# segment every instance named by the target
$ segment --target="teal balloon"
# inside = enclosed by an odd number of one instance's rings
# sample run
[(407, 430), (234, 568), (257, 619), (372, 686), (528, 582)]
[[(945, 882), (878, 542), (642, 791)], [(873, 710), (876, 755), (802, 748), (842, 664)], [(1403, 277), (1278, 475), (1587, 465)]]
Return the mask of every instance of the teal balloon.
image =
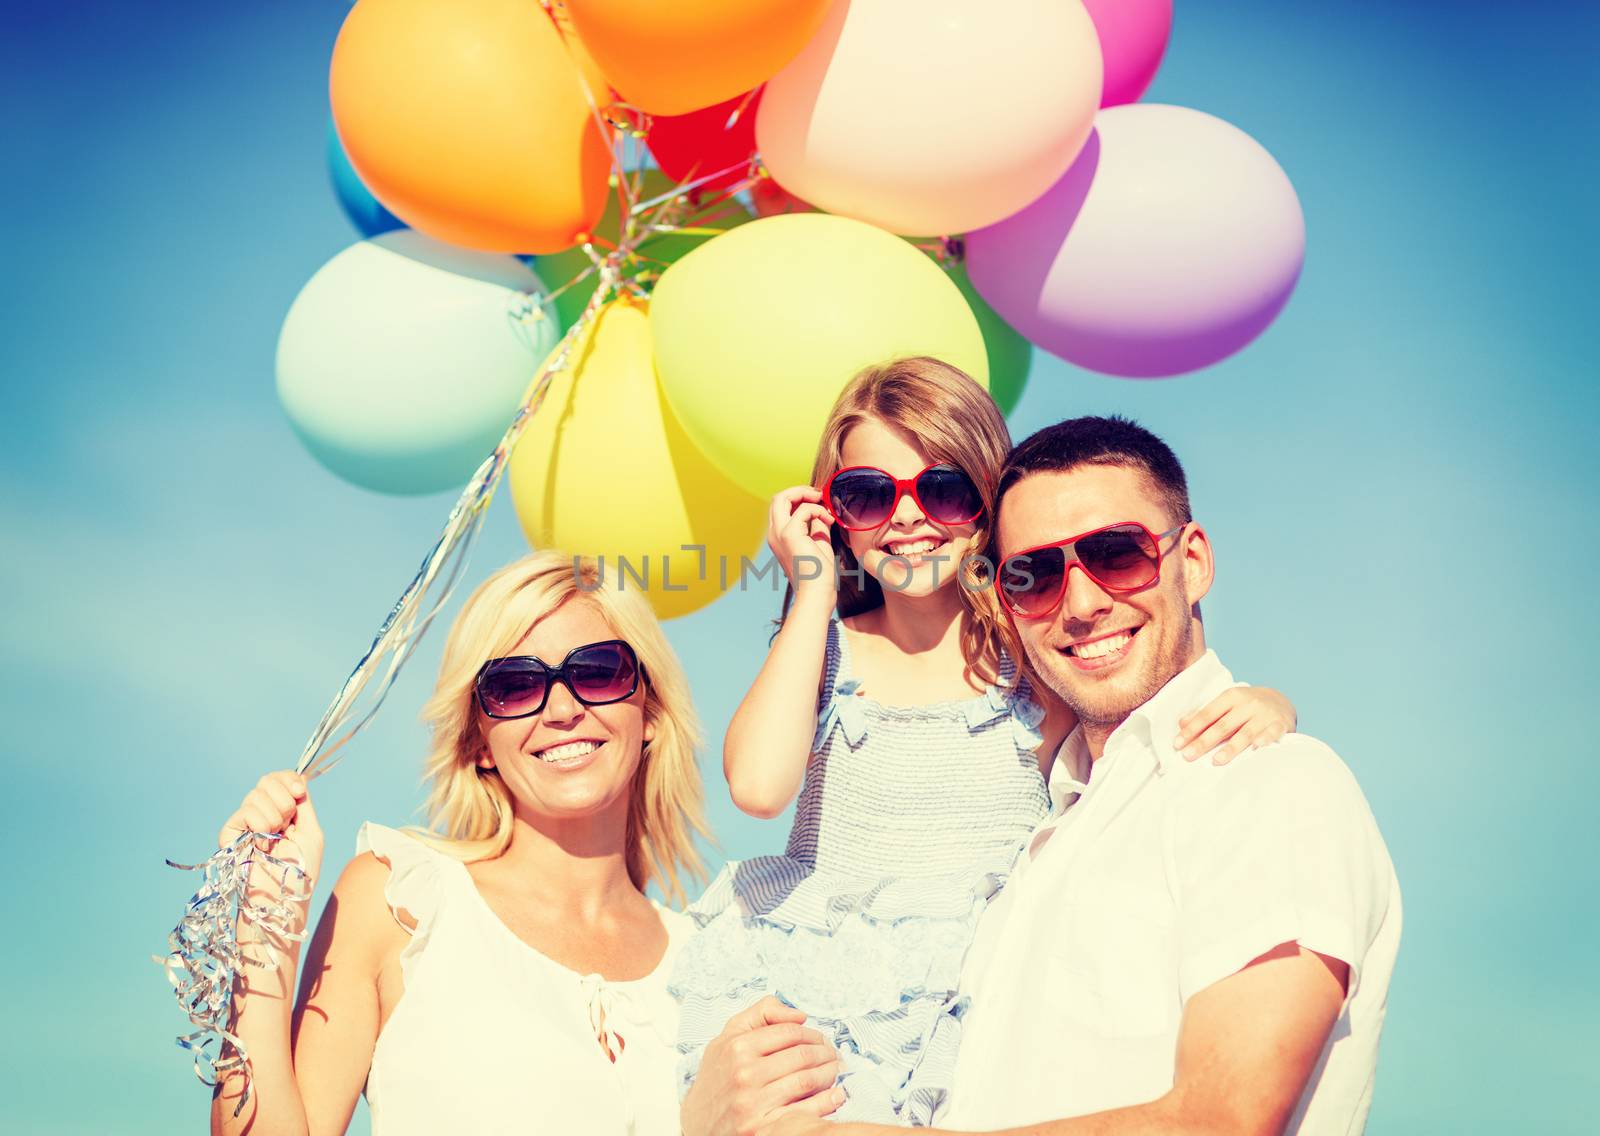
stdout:
[(384, 207), (362, 182), (346, 154), (330, 116), (327, 132), (326, 153), (330, 177), (339, 203), (353, 226), (366, 238), (406, 227), (405, 223)]
[(949, 265), (949, 275), (965, 297), (982, 331), (989, 364), (989, 391), (1003, 414), (1009, 415), (1020, 400), (1031, 367), (1033, 356), (1033, 344), (1003, 320), (975, 289), (969, 278), (964, 264)]
[(359, 486), (390, 494), (421, 494), (462, 488), (510, 424), (527, 388), (559, 338), (556, 321), (543, 302), (544, 288), (537, 275), (517, 258), (455, 248), (405, 228), (360, 242), (337, 254), (309, 280), (291, 306), (279, 337), (276, 364), (278, 397), (293, 429), (314, 457), (336, 475)]

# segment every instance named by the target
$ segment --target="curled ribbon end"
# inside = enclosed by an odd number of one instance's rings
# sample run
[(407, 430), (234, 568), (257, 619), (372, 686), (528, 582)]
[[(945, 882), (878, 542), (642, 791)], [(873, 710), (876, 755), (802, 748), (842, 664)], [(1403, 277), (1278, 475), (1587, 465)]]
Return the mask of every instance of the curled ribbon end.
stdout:
[[(250, 1098), (252, 1083), (248, 1054), (243, 1042), (231, 1032), (234, 991), (243, 965), (273, 967), (280, 961), (273, 943), (304, 939), (302, 916), (311, 896), (310, 880), (300, 865), (262, 850), (256, 843), (281, 841), (281, 835), (245, 832), (200, 864), (185, 865), (167, 861), (174, 869), (198, 871), (203, 875), (182, 919), (169, 935), (167, 956), (151, 956), (167, 973), (177, 1000), (195, 1030), (176, 1038), (177, 1045), (194, 1054), (194, 1069), (201, 1082), (213, 1088), (235, 1070), (244, 1074), (241, 1095), (232, 1115), (238, 1116)], [(252, 899), (250, 880), (253, 867), (263, 865), (281, 887), (281, 894), (270, 902)], [(239, 942), (238, 927), (242, 920), (254, 924), (261, 934), (259, 946), (264, 958), (252, 957)]]

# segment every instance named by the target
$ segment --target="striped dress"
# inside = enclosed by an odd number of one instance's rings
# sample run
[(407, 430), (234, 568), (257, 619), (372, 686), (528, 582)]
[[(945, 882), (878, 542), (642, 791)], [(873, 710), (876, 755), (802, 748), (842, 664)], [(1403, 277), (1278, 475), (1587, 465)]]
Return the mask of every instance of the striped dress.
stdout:
[(926, 1126), (950, 1087), (966, 999), (957, 994), (961, 965), (983, 909), (1000, 887), (1025, 839), (1050, 808), (1036, 761), (1043, 712), (1010, 658), (1002, 658), (1000, 682), (971, 698), (917, 707), (887, 706), (869, 699), (852, 673), (847, 642), (837, 616), (828, 626), (824, 690), (814, 742), (785, 855), (729, 862), (689, 913), (702, 928), (682, 950), (669, 987), (680, 1002), (680, 1093), (693, 1081), (705, 1046), (733, 1015), (769, 993), (802, 1010), (839, 1052), (848, 1101), (835, 1116), (842, 1120)]

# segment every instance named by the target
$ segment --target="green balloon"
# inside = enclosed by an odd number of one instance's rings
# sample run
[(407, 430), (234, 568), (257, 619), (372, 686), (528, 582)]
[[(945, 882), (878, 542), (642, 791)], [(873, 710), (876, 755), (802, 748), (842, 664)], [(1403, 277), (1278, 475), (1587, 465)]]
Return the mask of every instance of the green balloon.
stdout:
[(970, 281), (964, 264), (947, 265), (948, 273), (967, 301), (978, 323), (984, 339), (989, 366), (989, 392), (1004, 415), (1009, 415), (1019, 402), (1032, 363), (1033, 345), (1022, 335), (1005, 322), (980, 295)]
[(724, 474), (755, 496), (765, 498), (808, 479), (824, 423), (842, 388), (862, 367), (901, 355), (932, 355), (960, 368), (986, 387), (988, 364), (981, 330), (964, 297), (939, 266), (895, 235), (855, 219), (818, 213), (764, 217), (711, 240), (669, 268), (650, 297), (650, 322), (660, 387), (688, 437)]
[[(647, 237), (638, 250), (637, 270), (660, 274), (665, 268), (718, 234), (660, 234)], [(531, 257), (534, 269), (553, 293), (593, 265), (581, 247), (575, 246), (561, 252)], [(707, 228), (725, 231), (752, 219), (752, 214), (736, 199), (730, 198), (700, 211), (707, 216), (696, 216), (692, 205), (679, 215), (685, 227)], [(598, 284), (597, 274), (592, 274), (581, 282), (562, 292), (553, 301), (562, 332), (573, 324), (586, 307)], [(612, 191), (604, 214), (594, 230), (596, 236), (609, 244), (616, 244), (620, 231), (620, 210), (618, 194)], [(640, 201), (648, 201), (672, 191), (679, 183), (657, 169), (643, 171)]]

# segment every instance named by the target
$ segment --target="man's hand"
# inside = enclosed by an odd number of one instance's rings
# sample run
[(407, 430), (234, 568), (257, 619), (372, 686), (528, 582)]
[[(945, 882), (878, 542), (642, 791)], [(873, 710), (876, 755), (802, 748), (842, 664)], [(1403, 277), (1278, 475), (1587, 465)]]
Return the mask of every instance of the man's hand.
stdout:
[[(756, 1136), (898, 1136), (900, 1128), (873, 1124), (855, 1123), (839, 1124), (823, 1118), (790, 1113), (782, 1116), (772, 1125), (760, 1130)], [(932, 1130), (923, 1130), (937, 1136), (941, 1134)]]
[(772, 1126), (761, 1130), (758, 1136), (822, 1136), (843, 1130), (820, 1118), (790, 1114), (779, 1118)]
[(819, 1032), (802, 1026), (806, 1015), (769, 996), (729, 1020), (722, 1032), (705, 1049), (698, 1076), (681, 1105), (681, 1125), (684, 1136), (751, 1136), (786, 1116), (817, 1118), (831, 1114), (845, 1101), (843, 1090), (833, 1086), (840, 1068), (837, 1056)]

